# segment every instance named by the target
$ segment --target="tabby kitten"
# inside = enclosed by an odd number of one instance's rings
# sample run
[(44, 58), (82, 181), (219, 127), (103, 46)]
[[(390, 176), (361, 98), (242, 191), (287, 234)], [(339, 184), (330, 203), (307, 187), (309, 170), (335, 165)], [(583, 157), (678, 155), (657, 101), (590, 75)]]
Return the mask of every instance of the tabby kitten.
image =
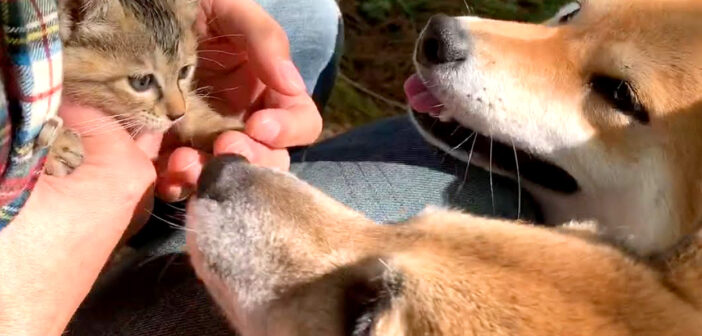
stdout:
[[(242, 129), (243, 123), (240, 117), (223, 116), (213, 111), (193, 89), (193, 75), (197, 60), (197, 38), (194, 26), (197, 13), (197, 1), (191, 0), (59, 0), (61, 35), (64, 45), (64, 91), (67, 97), (78, 103), (98, 108), (112, 115), (131, 131), (146, 130), (164, 132), (173, 127), (181, 139), (201, 149), (208, 150), (216, 136), (225, 130)], [(46, 170), (48, 174), (58, 176), (69, 174), (83, 162), (83, 150), (80, 138), (74, 131), (63, 129), (48, 156)]]

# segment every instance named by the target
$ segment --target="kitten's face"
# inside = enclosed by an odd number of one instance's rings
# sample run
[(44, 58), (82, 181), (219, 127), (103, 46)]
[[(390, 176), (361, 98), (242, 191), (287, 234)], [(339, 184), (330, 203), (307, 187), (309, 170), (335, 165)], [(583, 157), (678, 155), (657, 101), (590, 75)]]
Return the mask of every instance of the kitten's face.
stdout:
[(165, 131), (183, 117), (188, 107), (189, 97), (194, 94), (191, 87), (197, 56), (197, 38), (192, 26), (196, 15), (196, 6), (192, 0), (125, 0), (77, 1), (65, 0), (62, 11), (62, 24), (70, 27), (62, 32), (64, 43), (65, 93), (79, 103), (97, 107), (117, 116), (128, 129), (141, 130)]

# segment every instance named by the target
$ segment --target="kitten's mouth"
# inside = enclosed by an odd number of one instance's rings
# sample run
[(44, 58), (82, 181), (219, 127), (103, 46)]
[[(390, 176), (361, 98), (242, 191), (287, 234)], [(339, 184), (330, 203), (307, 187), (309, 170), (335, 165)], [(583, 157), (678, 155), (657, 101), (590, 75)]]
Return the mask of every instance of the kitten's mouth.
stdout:
[(416, 74), (406, 81), (405, 89), (411, 108), (411, 116), (424, 135), (430, 137), (444, 145), (442, 149), (446, 150), (450, 154), (466, 160), (481, 158), (497, 170), (529, 181), (542, 187), (559, 193), (570, 194), (578, 192), (580, 188), (576, 179), (562, 168), (512, 145), (508, 145), (485, 135), (479, 133), (455, 121), (442, 121), (437, 118), (441, 111), (441, 103), (422, 82)]
[(164, 133), (171, 129), (180, 122), (182, 118), (177, 119), (172, 121), (163, 119), (150, 117), (133, 119), (135, 118), (126, 118), (121, 116), (117, 116), (119, 123), (131, 134), (138, 134), (144, 132), (151, 132)]

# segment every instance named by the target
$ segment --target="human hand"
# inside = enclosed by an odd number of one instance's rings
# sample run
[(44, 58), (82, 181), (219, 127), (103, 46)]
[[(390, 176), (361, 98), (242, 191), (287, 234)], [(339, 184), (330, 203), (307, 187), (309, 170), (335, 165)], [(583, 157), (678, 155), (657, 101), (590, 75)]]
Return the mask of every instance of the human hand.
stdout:
[[(199, 52), (200, 60), (197, 75), (201, 86), (209, 89), (210, 103), (220, 114), (239, 113), (245, 116), (246, 124), (244, 132), (226, 132), (215, 141), (213, 154), (234, 153), (244, 156), (252, 163), (287, 170), (290, 164), (290, 158), (286, 148), (312, 143), (319, 136), (322, 126), (321, 116), (310, 96), (308, 95), (302, 78), (290, 59), (288, 38), (282, 28), (254, 0), (200, 0), (200, 13), (196, 25), (202, 37)], [(195, 151), (191, 148), (183, 147), (174, 151), (161, 162), (159, 173), (158, 194), (168, 201), (182, 199), (194, 185), (208, 154)], [(166, 150), (178, 148), (177, 144), (165, 145)]]
[(76, 106), (66, 102), (61, 106), (61, 114), (67, 127), (78, 130), (82, 128), (101, 129), (99, 136), (84, 136), (85, 162), (70, 175), (63, 177), (41, 176), (31, 196), (17, 218), (0, 233), (0, 308), (0, 326), (0, 335), (60, 335), (73, 314), (87, 294), (112, 251), (130, 224), (138, 226), (147, 220), (153, 201), (153, 184), (156, 176), (151, 157), (157, 154), (161, 140), (159, 135), (144, 134), (135, 141), (119, 124), (100, 112), (89, 108)]

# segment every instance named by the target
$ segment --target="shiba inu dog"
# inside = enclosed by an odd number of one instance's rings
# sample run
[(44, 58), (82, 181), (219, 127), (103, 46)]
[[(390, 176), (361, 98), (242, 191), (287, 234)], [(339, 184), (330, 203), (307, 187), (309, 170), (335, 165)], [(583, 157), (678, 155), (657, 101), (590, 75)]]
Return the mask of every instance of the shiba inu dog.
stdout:
[(349, 209), (289, 174), (250, 165), (238, 157), (224, 156), (215, 159), (206, 166), (200, 179), (197, 195), (189, 201), (187, 220), (187, 244), (193, 266), (232, 325), (243, 336), (272, 335), (523, 335), (535, 336), (574, 335), (590, 336), (615, 335), (657, 336), (702, 335), (702, 237), (697, 237), (651, 263), (645, 263), (583, 231), (558, 230), (506, 221), (488, 219), (432, 208), (404, 223), (380, 225)]
[(649, 0), (615, 1), (592, 0), (568, 5), (544, 25), (524, 24), (465, 17), (436, 16), (429, 22), (418, 43), (416, 54), (417, 75), (406, 82), (406, 90), (415, 111), (414, 119), (427, 139), (455, 156), (499, 173), (517, 178), (539, 200), (549, 224), (560, 224), (574, 219), (595, 222), (600, 233), (641, 254), (663, 251), (684, 235), (695, 232), (702, 222), (702, 124), (702, 19), (702, 2), (694, 0)]
[(593, 0), (566, 6), (552, 20), (542, 25), (439, 16), (432, 18), (417, 44), (417, 74), (406, 85), (416, 124), (428, 139), (455, 156), (520, 180), (541, 202), (548, 221), (556, 223), (573, 219), (595, 223), (595, 231), (561, 227), (553, 229), (432, 208), (402, 224), (380, 226), (287, 173), (255, 167), (234, 156), (217, 157), (204, 168), (197, 191), (187, 207), (188, 249), (196, 271), (233, 326), (243, 335), (627, 335), (702, 335), (702, 237), (698, 235), (702, 184), (702, 1), (685, 0)]

